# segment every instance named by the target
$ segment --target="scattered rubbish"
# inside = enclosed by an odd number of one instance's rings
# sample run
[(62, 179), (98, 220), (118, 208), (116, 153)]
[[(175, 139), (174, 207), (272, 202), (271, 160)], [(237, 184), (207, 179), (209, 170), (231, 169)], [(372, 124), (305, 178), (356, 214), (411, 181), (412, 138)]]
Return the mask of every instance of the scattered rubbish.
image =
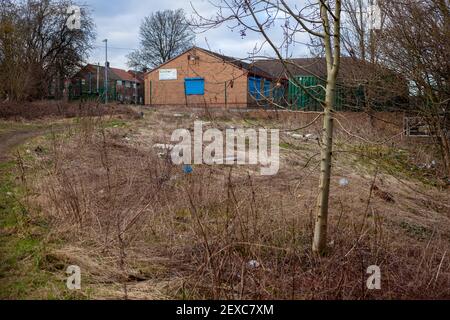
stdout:
[(192, 166), (188, 165), (184, 165), (183, 167), (183, 171), (185, 174), (189, 174), (193, 173), (193, 169)]
[(31, 150), (27, 149), (26, 152), (28, 154), (32, 153), (31, 152)]
[(9, 192), (8, 192), (5, 194), (9, 197), (12, 197), (13, 195), (13, 193)]
[(248, 263), (248, 267), (252, 269), (256, 269), (260, 267), (260, 263), (259, 262), (255, 260), (252, 260)]
[(303, 137), (306, 139), (311, 140), (318, 140), (318, 136), (314, 134), (307, 134)]
[(341, 178), (343, 179), (340, 179), (339, 184), (341, 187), (347, 187), (349, 184), (349, 180), (345, 178)]
[(181, 118), (185, 116), (186, 115), (182, 114), (177, 113), (173, 115), (173, 116), (177, 118)]
[(292, 138), (297, 139), (303, 139), (304, 137), (303, 135), (294, 133), (290, 133), (292, 134), (289, 134)]
[(418, 168), (421, 169), (426, 169), (430, 170), (436, 168), (437, 163), (434, 159), (432, 162), (419, 165)]
[(314, 134), (306, 134), (304, 135), (292, 132), (289, 132), (286, 134), (293, 138), (299, 140), (303, 139), (303, 140), (307, 141), (312, 140), (318, 140), (318, 136)]

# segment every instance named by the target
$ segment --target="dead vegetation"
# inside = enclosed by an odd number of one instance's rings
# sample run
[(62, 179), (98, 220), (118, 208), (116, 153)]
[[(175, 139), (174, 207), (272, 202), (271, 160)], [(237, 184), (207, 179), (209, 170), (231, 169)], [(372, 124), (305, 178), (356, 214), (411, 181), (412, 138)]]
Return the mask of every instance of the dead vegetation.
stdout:
[(75, 102), (51, 101), (45, 100), (26, 103), (6, 102), (0, 102), (0, 119), (11, 120), (17, 121), (22, 119), (29, 120), (48, 118), (70, 118), (90, 116), (124, 115), (130, 118), (138, 118), (139, 114), (134, 111), (130, 106), (115, 104), (106, 106), (93, 102)]
[[(144, 119), (125, 126), (107, 125), (100, 118), (83, 118), (78, 128), (40, 141), (45, 151), (26, 160), (25, 168), (41, 168), (26, 180), (32, 190), (33, 215), (39, 215), (50, 225), (45, 240), (48, 246), (42, 266), (47, 272), (62, 273), (66, 265), (80, 265), (83, 275), (83, 293), (89, 291), (91, 298), (167, 299), (425, 299), (449, 298), (450, 264), (448, 253), (450, 238), (450, 207), (448, 191), (408, 171), (413, 164), (409, 156), (392, 157), (391, 153), (382, 152), (373, 157), (373, 146), (363, 141), (352, 143), (345, 131), (339, 129), (334, 158), (335, 168), (332, 182), (329, 253), (321, 259), (311, 254), (317, 182), (319, 143), (313, 139), (296, 139), (282, 131), (282, 168), (275, 177), (261, 177), (255, 167), (196, 166), (190, 175), (151, 148), (156, 143), (169, 143), (172, 130), (181, 127), (190, 128), (196, 117), (210, 121), (214, 127), (279, 127), (295, 129), (311, 122), (316, 117), (309, 115), (295, 119), (279, 113), (247, 114), (198, 112), (177, 114), (169, 111), (149, 111)], [(380, 121), (372, 129), (344, 114), (339, 114), (343, 127), (350, 125), (365, 140), (376, 131), (381, 142), (397, 129), (392, 123)], [(367, 267), (378, 264), (382, 271), (382, 291), (367, 291)], [(407, 142), (398, 138), (383, 144), (383, 148), (407, 148)], [(348, 185), (339, 185), (340, 178), (348, 179)], [(314, 133), (314, 126), (307, 131)]]

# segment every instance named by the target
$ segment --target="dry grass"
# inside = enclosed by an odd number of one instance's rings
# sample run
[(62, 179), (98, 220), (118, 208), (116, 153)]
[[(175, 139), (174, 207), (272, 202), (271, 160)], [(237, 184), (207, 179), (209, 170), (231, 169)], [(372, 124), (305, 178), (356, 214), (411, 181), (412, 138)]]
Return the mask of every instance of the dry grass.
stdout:
[[(42, 208), (41, 214), (50, 224), (47, 242), (60, 241), (59, 247), (48, 254), (47, 268), (60, 264), (77, 264), (81, 267), (85, 281), (94, 298), (169, 299), (425, 299), (450, 298), (450, 262), (448, 250), (450, 242), (450, 203), (447, 190), (436, 187), (398, 168), (400, 162), (406, 167), (413, 165), (408, 157), (390, 158), (390, 153), (378, 155), (378, 159), (373, 159), (373, 148), (342, 130), (338, 131), (332, 187), (328, 254), (321, 259), (310, 254), (317, 183), (317, 141), (298, 141), (282, 132), (282, 165), (279, 175), (272, 177), (260, 177), (258, 167), (195, 166), (192, 175), (185, 175), (181, 168), (158, 156), (151, 146), (155, 143), (169, 143), (171, 131), (177, 127), (190, 128), (195, 118), (207, 119), (219, 128), (231, 125), (246, 127), (254, 126), (296, 128), (311, 122), (310, 115), (299, 121), (285, 116), (250, 114), (245, 117), (234, 113), (212, 114), (206, 111), (174, 117), (172, 112), (160, 111), (147, 112), (146, 118), (126, 128), (107, 128), (102, 121), (86, 118), (79, 130), (63, 136), (55, 136), (47, 142), (49, 151), (26, 165), (42, 168), (32, 187), (36, 195), (32, 200)], [(381, 140), (399, 128), (384, 121), (369, 129), (365, 123), (344, 114), (340, 122), (365, 140), (377, 131)], [(367, 267), (378, 264), (382, 271), (382, 291), (370, 291), (366, 289)], [(398, 138), (382, 145), (386, 148), (413, 147)], [(341, 187), (338, 182), (342, 176), (350, 180), (349, 186)], [(308, 132), (320, 130), (317, 123)], [(258, 261), (258, 266), (251, 265), (250, 261)]]
[(50, 101), (37, 101), (35, 102), (24, 103), (2, 102), (0, 104), (0, 119), (12, 120), (19, 121), (24, 119), (29, 120), (53, 118), (71, 118), (89, 116), (96, 116), (117, 115), (121, 114), (131, 118), (137, 118), (140, 116), (130, 107), (125, 105), (113, 104), (106, 106), (93, 102), (74, 102)]

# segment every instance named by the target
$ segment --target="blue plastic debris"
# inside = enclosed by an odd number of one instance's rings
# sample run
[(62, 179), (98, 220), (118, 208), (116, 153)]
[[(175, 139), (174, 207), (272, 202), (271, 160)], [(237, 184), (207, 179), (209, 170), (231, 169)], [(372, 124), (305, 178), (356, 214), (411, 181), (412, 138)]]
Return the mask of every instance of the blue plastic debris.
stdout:
[(186, 174), (190, 174), (194, 171), (193, 170), (192, 166), (188, 165), (184, 165), (183, 168), (183, 172)]
[(349, 180), (345, 178), (341, 178), (343, 179), (340, 179), (339, 183), (341, 187), (347, 187), (349, 184)]

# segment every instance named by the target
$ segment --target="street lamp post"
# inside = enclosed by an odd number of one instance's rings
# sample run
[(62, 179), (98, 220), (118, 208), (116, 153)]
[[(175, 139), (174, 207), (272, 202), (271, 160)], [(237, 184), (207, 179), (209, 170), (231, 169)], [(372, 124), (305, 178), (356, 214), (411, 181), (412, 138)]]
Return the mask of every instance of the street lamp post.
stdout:
[(105, 39), (102, 41), (105, 42), (105, 83), (104, 87), (105, 99), (105, 104), (108, 104), (108, 47), (107, 45), (108, 41), (109, 40)]

